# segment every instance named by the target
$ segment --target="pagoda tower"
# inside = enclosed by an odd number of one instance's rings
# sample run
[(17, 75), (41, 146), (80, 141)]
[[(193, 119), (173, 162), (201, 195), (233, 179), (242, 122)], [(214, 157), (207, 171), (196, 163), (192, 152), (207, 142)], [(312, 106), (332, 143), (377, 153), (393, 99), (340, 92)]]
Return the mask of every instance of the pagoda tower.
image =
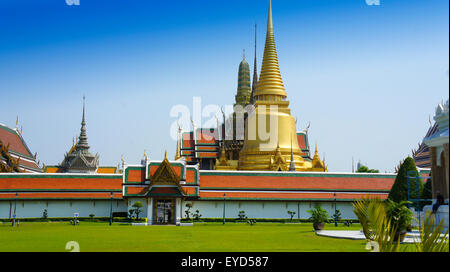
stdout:
[(269, 0), (268, 20), (266, 38), (263, 61), (259, 79), (253, 97), (255, 107), (254, 111), (250, 112), (246, 120), (244, 145), (239, 156), (239, 170), (256, 170), (289, 171), (290, 166), (295, 166), (296, 171), (306, 171), (311, 170), (312, 166), (310, 162), (304, 160), (301, 155), (301, 151), (298, 144), (295, 119), (291, 114), (289, 107), (289, 103), (282, 79), (279, 67), (274, 35), (271, 0)]
[(239, 65), (238, 78), (238, 84), (237, 93), (235, 97), (235, 106), (238, 105), (242, 106), (244, 108), (248, 103), (249, 105), (251, 95), (250, 76), (250, 68), (248, 63), (245, 58), (245, 52), (244, 50), (243, 59)]
[(99, 158), (98, 154), (94, 155), (89, 152), (89, 146), (87, 140), (86, 126), (85, 115), (85, 99), (83, 96), (83, 109), (81, 127), (80, 131), (80, 135), (76, 144), (72, 148), (69, 153), (66, 154), (64, 159), (61, 165), (64, 172), (89, 173), (93, 173), (97, 170), (99, 163)]

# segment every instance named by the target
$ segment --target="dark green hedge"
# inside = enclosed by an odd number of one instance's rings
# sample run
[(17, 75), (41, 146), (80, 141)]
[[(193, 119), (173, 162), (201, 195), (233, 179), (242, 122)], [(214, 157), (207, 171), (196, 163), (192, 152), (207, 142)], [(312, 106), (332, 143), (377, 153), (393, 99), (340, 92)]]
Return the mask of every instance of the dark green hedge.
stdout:
[[(282, 219), (260, 218), (249, 218), (245, 220), (241, 220), (237, 218), (226, 218), (226, 222), (235, 223), (245, 223), (249, 220), (256, 220), (256, 222), (262, 222), (283, 223), (312, 223), (312, 221), (308, 219), (292, 219), (294, 220), (286, 219)], [(197, 221), (192, 219), (188, 220), (184, 218), (180, 220), (183, 222), (223, 222), (223, 218), (201, 218), (201, 219)], [(356, 219), (342, 219), (337, 222), (339, 223), (343, 223), (348, 221), (352, 223), (358, 223), (360, 222)], [(327, 221), (330, 223), (334, 223), (334, 219), (331, 219)]]
[[(73, 217), (60, 217), (58, 218), (46, 218), (48, 219), (40, 218), (16, 218), (21, 222), (68, 222), (74, 219)], [(110, 218), (111, 217), (96, 217), (92, 218), (88, 217), (78, 217), (77, 219), (81, 222), (109, 222)], [(141, 219), (137, 220), (135, 219), (131, 220), (125, 217), (118, 217), (120, 218), (115, 217), (114, 219), (113, 217), (113, 222), (123, 222), (128, 223), (141, 222), (145, 222), (145, 219)], [(9, 219), (0, 219), (0, 222), (12, 222), (13, 218)]]

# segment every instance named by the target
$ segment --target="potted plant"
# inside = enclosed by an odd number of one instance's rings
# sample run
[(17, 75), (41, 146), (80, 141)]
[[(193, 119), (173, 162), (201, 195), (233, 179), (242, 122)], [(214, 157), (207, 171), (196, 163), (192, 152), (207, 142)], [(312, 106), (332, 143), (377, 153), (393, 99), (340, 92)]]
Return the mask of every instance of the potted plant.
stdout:
[(323, 209), (320, 205), (318, 205), (312, 210), (308, 210), (307, 212), (311, 214), (310, 220), (314, 221), (313, 222), (314, 231), (315, 230), (322, 230), (324, 226), (325, 222), (327, 222), (329, 215), (327, 211)]
[(387, 217), (391, 220), (392, 226), (396, 228), (395, 236), (394, 237), (394, 241), (400, 240), (401, 243), (405, 239), (406, 235), (408, 229), (411, 229), (411, 225), (413, 218), (413, 212), (406, 206), (412, 202), (407, 201), (395, 202), (389, 199), (386, 202), (386, 213)]

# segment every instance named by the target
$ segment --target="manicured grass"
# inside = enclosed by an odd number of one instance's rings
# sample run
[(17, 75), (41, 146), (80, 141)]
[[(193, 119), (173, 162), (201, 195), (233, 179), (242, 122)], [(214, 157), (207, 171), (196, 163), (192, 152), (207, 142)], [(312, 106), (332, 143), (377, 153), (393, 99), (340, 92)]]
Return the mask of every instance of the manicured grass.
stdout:
[[(83, 222), (78, 226), (73, 226), (66, 222), (42, 223), (24, 222), (18, 227), (12, 227), (8, 224), (0, 224), (0, 251), (39, 252), (65, 252), (66, 242), (75, 241), (79, 243), (81, 252), (103, 252), (116, 251), (136, 252), (140, 251), (149, 252), (351, 252), (360, 251), (365, 252), (365, 241), (360, 241), (322, 237), (316, 235), (312, 228), (312, 223), (293, 224), (271, 223), (258, 223), (252, 226), (244, 223), (231, 223), (224, 225), (220, 223), (196, 223), (193, 227), (161, 226), (132, 226), (124, 224), (114, 224), (110, 226), (106, 223), (97, 223)], [(332, 224), (327, 224), (325, 229), (359, 230), (360, 226), (355, 224), (350, 227), (340, 226), (336, 227)]]

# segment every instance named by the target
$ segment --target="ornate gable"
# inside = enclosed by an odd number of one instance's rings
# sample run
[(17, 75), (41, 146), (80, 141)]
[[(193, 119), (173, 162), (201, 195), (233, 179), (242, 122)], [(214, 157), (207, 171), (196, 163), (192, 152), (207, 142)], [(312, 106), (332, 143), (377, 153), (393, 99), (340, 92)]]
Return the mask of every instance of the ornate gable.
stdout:
[(275, 151), (275, 155), (272, 155), (270, 162), (270, 167), (269, 165), (270, 170), (275, 171), (288, 171), (289, 169), (287, 166), (286, 160), (284, 158), (281, 153), (281, 151), (279, 145), (278, 145), (276, 150)]
[(152, 193), (158, 187), (164, 186), (165, 187), (173, 187), (178, 190), (179, 194), (186, 195), (180, 183), (181, 177), (177, 175), (173, 168), (171, 167), (170, 163), (167, 159), (166, 155), (165, 158), (150, 179), (150, 184), (147, 190), (148, 193)]

